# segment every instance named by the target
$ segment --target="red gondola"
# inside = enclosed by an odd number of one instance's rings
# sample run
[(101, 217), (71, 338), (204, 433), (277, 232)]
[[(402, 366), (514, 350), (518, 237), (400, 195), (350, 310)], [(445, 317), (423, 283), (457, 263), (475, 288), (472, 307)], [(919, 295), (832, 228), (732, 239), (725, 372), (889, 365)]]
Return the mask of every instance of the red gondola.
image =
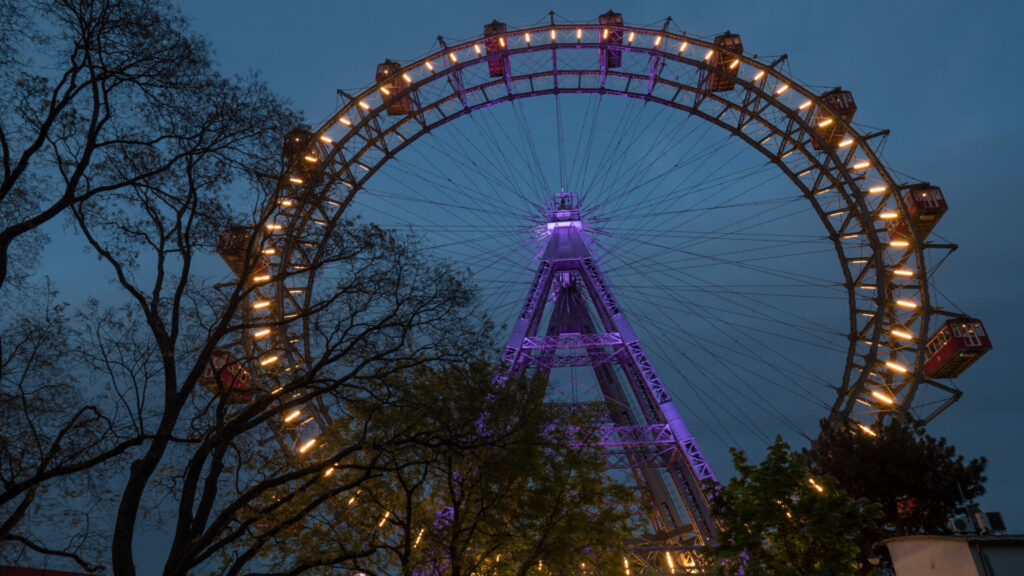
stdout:
[(493, 19), (492, 23), (484, 25), (484, 30), (486, 54), (489, 56), (488, 61), (489, 77), (502, 77), (505, 72), (507, 64), (507, 58), (504, 54), (507, 48), (505, 42), (504, 37), (507, 27), (505, 23)]
[(950, 378), (958, 376), (984, 354), (991, 349), (992, 345), (981, 321), (972, 317), (948, 320), (929, 340), (926, 347), (927, 358), (923, 371), (927, 378)]
[(739, 60), (743, 50), (742, 43), (739, 34), (732, 34), (728, 32), (715, 38), (714, 43), (717, 48), (713, 52), (709, 64), (711, 68), (708, 75), (707, 84), (707, 89), (712, 92), (719, 92), (730, 91), (735, 87), (735, 82), (732, 76), (738, 66)]
[[(603, 27), (602, 32), (602, 42), (605, 44), (618, 45), (623, 45), (624, 33), (622, 14), (611, 10), (599, 16), (599, 24)], [(621, 66), (622, 60), (622, 50), (615, 48), (602, 48), (600, 52), (601, 62), (604, 68), (617, 68)]]
[[(243, 226), (233, 225), (221, 233), (217, 247), (217, 252), (239, 278), (245, 276), (246, 253), (251, 237), (251, 232), (249, 228)], [(270, 263), (262, 253), (250, 271), (249, 280), (254, 281), (266, 280)]]
[(412, 101), (409, 94), (396, 97), (409, 86), (400, 72), (402, 66), (397, 62), (387, 59), (382, 63), (377, 65), (375, 79), (385, 92), (383, 96), (387, 103), (386, 112), (390, 115), (406, 115), (412, 111)]
[(251, 386), (251, 375), (228, 351), (216, 350), (211, 353), (210, 359), (200, 378), (200, 382), (213, 393), (222, 397), (227, 403), (247, 403), (253, 400), (253, 390)]
[[(857, 108), (851, 92), (836, 88), (819, 96), (824, 105), (817, 108), (814, 117), (814, 128), (816, 132), (829, 148), (835, 148), (839, 145), (846, 134), (846, 126), (854, 117)], [(812, 143), (814, 150), (823, 148), (816, 139)]]
[(940, 187), (922, 186), (907, 190), (904, 196), (908, 213), (907, 219), (900, 219), (891, 223), (888, 228), (892, 239), (911, 241), (912, 238), (908, 231), (908, 223), (912, 225), (918, 239), (922, 241), (929, 235), (948, 208)]

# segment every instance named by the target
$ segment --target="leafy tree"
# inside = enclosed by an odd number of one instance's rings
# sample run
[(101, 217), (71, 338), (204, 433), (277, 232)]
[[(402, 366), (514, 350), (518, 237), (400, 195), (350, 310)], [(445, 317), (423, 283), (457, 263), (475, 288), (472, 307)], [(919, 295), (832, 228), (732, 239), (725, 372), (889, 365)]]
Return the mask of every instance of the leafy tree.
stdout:
[(719, 574), (796, 576), (857, 574), (860, 550), (854, 538), (859, 534), (872, 529), (880, 514), (879, 505), (848, 495), (830, 476), (813, 476), (803, 455), (794, 451), (778, 436), (760, 465), (751, 464), (742, 450), (731, 449), (737, 475), (724, 486), (715, 487), (711, 493), (711, 509), (720, 526), (718, 546), (705, 551), (705, 558)]
[(980, 457), (966, 462), (946, 440), (928, 435), (921, 426), (897, 422), (892, 422), (876, 429), (876, 436), (855, 433), (823, 423), (821, 432), (807, 452), (809, 464), (816, 473), (828, 474), (836, 478), (843, 489), (854, 495), (879, 503), (883, 511), (883, 522), (889, 535), (905, 535), (925, 533), (945, 533), (949, 531), (948, 518), (955, 513), (965, 513), (968, 505), (984, 493), (986, 458)]
[[(966, 462), (946, 440), (928, 435), (922, 426), (898, 422), (891, 422), (875, 429), (875, 436), (838, 429), (823, 421), (821, 432), (807, 452), (809, 464), (816, 474), (825, 474), (835, 477), (839, 485), (850, 494), (878, 504), (882, 511), (882, 519), (875, 528), (861, 534), (859, 541), (865, 556), (870, 554), (874, 544), (888, 537), (916, 534), (949, 533), (948, 519), (951, 515), (966, 513), (968, 505), (984, 493), (986, 459), (982, 456)], [(874, 547), (884, 561), (888, 553), (883, 547)]]
[[(550, 573), (573, 573), (582, 562), (607, 574), (622, 573), (623, 544), (630, 534), (632, 517), (622, 505), (629, 504), (632, 492), (606, 478), (601, 456), (559, 435), (542, 403), (546, 383), (540, 379), (513, 381), (496, 390), (493, 383), (496, 367), (479, 359), (438, 368), (425, 365), (390, 378), (386, 388), (392, 396), (383, 404), (379, 397), (354, 404), (354, 418), (372, 428), (366, 442), (387, 445), (372, 467), (375, 475), (350, 498), (329, 500), (315, 518), (307, 517), (301, 529), (281, 536), (268, 560), (273, 565), (286, 558), (312, 565), (339, 565), (373, 575), (450, 574), (454, 576), (536, 573), (542, 567)], [(340, 469), (330, 475), (333, 482), (350, 482), (352, 469)]]

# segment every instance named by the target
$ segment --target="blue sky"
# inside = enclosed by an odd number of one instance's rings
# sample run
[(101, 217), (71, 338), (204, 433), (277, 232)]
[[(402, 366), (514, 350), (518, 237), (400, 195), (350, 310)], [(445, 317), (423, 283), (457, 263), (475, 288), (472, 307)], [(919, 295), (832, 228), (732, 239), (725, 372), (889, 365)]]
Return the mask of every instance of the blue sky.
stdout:
[(336, 2), (205, 1), (185, 0), (178, 2), (197, 30), (208, 38), (225, 73), (259, 70), (269, 85), (293, 103), (314, 125), (338, 108), (337, 88), (355, 90), (371, 83), (375, 65), (386, 57), (406, 61), (434, 51), (437, 35), (463, 40), (480, 34), (482, 24), (496, 18), (517, 27), (545, 20), (552, 7), (561, 19), (591, 21), (611, 7), (624, 13), (627, 24), (657, 26), (669, 15), (678, 27), (697, 36), (710, 36), (728, 29), (742, 34), (746, 54), (789, 55), (790, 74), (807, 84), (848, 88), (857, 96), (859, 122), (892, 131), (883, 153), (889, 164), (909, 177), (942, 186), (951, 207), (936, 232), (961, 246), (936, 274), (935, 284), (955, 305), (984, 320), (996, 349), (956, 382), (964, 391), (963, 399), (929, 426), (933, 434), (946, 436), (968, 457), (984, 455), (989, 459), (989, 494), (982, 499), (983, 509), (1002, 511), (1011, 531), (1024, 531), (1024, 494), (1017, 488), (1024, 480), (1020, 443), (1024, 436), (1024, 383), (1018, 367), (1024, 322), (1021, 309), (1022, 245), (1017, 222), (1024, 207), (1017, 176), (1024, 129), (1017, 102), (1023, 86), (1018, 47), (1013, 42), (1024, 8), (1016, 2), (959, 3), (947, 2), (634, 2), (630, 7), (584, 2)]

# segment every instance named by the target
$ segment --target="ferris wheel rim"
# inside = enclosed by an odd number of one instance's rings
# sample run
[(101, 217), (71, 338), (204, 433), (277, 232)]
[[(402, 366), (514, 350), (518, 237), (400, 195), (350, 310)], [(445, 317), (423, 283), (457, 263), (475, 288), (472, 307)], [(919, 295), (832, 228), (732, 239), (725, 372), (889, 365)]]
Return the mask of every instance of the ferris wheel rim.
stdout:
[[(403, 136), (403, 143), (387, 152), (385, 159), (366, 172), (361, 179), (344, 180), (360, 156), (348, 158), (345, 169), (326, 173), (329, 160), (342, 154), (346, 140), (385, 115), (386, 103), (381, 91), (384, 81), (374, 84), (347, 102), (314, 133), (314, 144), (321, 150), (326, 184), (316, 186), (320, 203), (329, 202), (336, 206), (332, 217), (314, 224), (309, 214), (294, 214), (285, 218), (287, 233), (304, 232), (307, 226), (320, 226), (326, 235), (338, 222), (351, 200), (376, 171), (401, 150), (434, 128), (459, 118), (477, 109), (516, 99), (565, 93), (611, 94), (638, 98), (686, 111), (729, 131), (775, 163), (808, 197), (829, 232), (846, 279), (851, 319), (851, 341), (843, 381), (832, 416), (848, 417), (866, 382), (873, 364), (877, 363), (878, 349), (885, 323), (875, 320), (872, 325), (871, 347), (856, 382), (850, 382), (857, 350), (858, 324), (853, 316), (860, 312), (855, 304), (857, 287), (849, 258), (844, 257), (843, 238), (830, 225), (824, 210), (815, 200), (817, 191), (802, 185), (796, 172), (788, 169), (780, 152), (775, 155), (741, 130), (720, 120), (728, 109), (750, 114), (750, 109), (736, 107), (734, 101), (706, 92), (701, 98), (724, 106), (717, 119), (699, 108), (702, 102), (689, 108), (656, 97), (603, 87), (599, 90), (560, 88), (546, 89), (512, 94), (474, 106), (463, 105), (463, 110), (445, 116), (441, 122), (423, 124), (413, 137)], [(809, 102), (811, 110), (824, 104), (817, 95), (768, 64), (740, 54), (732, 54), (740, 61), (735, 74), (712, 68), (703, 60), (683, 56), (687, 45), (701, 49), (729, 51), (705, 40), (675, 33), (632, 26), (621, 27), (640, 39), (625, 46), (599, 42), (539, 42), (531, 45), (529, 34), (537, 34), (538, 40), (566, 33), (580, 37), (608, 27), (594, 24), (560, 24), (551, 26), (536, 26), (509, 31), (507, 36), (526, 37), (527, 46), (509, 47), (508, 57), (540, 51), (556, 51), (561, 49), (620, 50), (672, 61), (690, 66), (704, 73), (728, 73), (737, 86), (779, 110), (801, 129), (798, 142), (805, 157), (823, 157), (818, 166), (826, 166), (830, 161), (839, 175), (835, 180), (846, 184), (835, 186), (847, 203), (849, 213), (864, 221), (860, 227), (870, 246), (875, 269), (877, 298), (876, 318), (883, 314), (896, 316), (890, 311), (895, 307), (888, 288), (884, 290), (885, 250), (865, 198), (868, 192), (857, 185), (858, 178), (846, 161), (841, 161), (836, 150), (828, 150), (825, 154), (806, 151), (811, 140), (818, 138), (812, 126), (799, 117), (799, 110), (784, 105), (776, 97), (784, 93), (798, 94)], [(438, 77), (451, 77), (471, 68), (486, 63), (489, 57), (474, 50), (486, 39), (480, 38), (442, 49), (403, 68), (396, 74), (406, 75), (433, 62), (445, 62), (444, 66), (433, 66), (428, 76), (414, 78), (405, 91), (390, 97), (399, 98), (412, 94)], [(905, 394), (911, 399), (923, 379), (921, 373), (930, 312), (926, 264), (916, 231), (911, 227), (909, 231), (915, 238), (907, 250), (915, 261), (920, 305), (917, 333), (917, 345), (910, 377), (904, 380)], [(849, 148), (862, 154), (885, 187), (883, 206), (888, 202), (894, 203), (901, 218), (907, 218), (907, 208), (902, 192), (906, 187), (896, 183), (876, 152), (856, 129), (837, 117), (854, 143)], [(304, 183), (295, 181), (293, 165), (280, 181), (262, 220), (277, 223), (277, 215), (284, 215), (278, 204), (280, 198), (294, 197), (293, 191)], [(333, 187), (348, 185), (347, 193), (328, 199)], [(748, 68), (763, 72), (756, 81), (740, 74)], [(268, 287), (279, 301), (286, 292), (282, 281), (278, 288)], [(290, 255), (281, 257), (280, 267), (286, 270), (294, 265)], [(273, 234), (273, 230), (261, 231), (259, 246), (263, 246)], [(534, 77), (512, 76), (513, 80), (529, 80), (531, 84), (545, 74), (539, 73)], [(604, 75), (640, 78), (640, 75), (603, 71)], [(678, 87), (698, 94), (702, 89), (679, 82)], [(685, 47), (677, 52), (663, 49), (674, 41)], [(336, 141), (331, 135), (338, 131), (339, 123), (347, 134)], [(773, 127), (758, 113), (750, 116), (765, 125)], [(911, 404), (908, 400), (896, 417), (902, 417)], [(672, 82), (659, 77), (657, 82), (671, 86)], [(309, 286), (315, 279), (315, 272), (309, 272)], [(764, 90), (770, 80), (774, 80), (773, 89)], [(450, 102), (459, 95), (449, 94), (445, 101)], [(786, 86), (783, 91), (773, 95), (778, 86)], [(421, 107), (414, 115), (422, 115), (426, 107)], [(353, 112), (359, 116), (358, 122), (353, 121)], [(491, 85), (498, 85), (503, 80), (494, 80)], [(477, 57), (465, 56), (476, 51)], [(892, 412), (878, 411), (883, 416)], [(308, 261), (315, 265), (315, 256)], [(556, 70), (547, 74), (557, 76)], [(600, 72), (592, 69), (587, 74)], [(345, 117), (349, 122), (338, 122)], [(364, 150), (373, 144), (369, 141)]]

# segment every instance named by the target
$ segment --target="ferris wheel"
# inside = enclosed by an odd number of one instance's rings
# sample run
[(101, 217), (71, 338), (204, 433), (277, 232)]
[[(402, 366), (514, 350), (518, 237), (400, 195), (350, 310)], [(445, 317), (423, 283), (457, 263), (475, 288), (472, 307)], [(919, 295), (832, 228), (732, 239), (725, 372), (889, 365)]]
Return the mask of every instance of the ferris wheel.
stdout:
[[(687, 434), (725, 446), (768, 440), (780, 429), (812, 434), (818, 419), (871, 436), (879, 424), (896, 419), (928, 423), (962, 394), (951, 381), (992, 346), (979, 320), (938, 308), (929, 285), (935, 263), (955, 247), (931, 237), (948, 205), (941, 189), (926, 182), (899, 182), (876, 151), (887, 131), (863, 131), (853, 121), (858, 106), (847, 89), (804, 85), (789, 75), (787, 59), (750, 57), (736, 33), (699, 38), (664, 27), (636, 27), (610, 11), (591, 23), (555, 22), (512, 30), (497, 20), (484, 26), (482, 37), (451, 43), (439, 38), (440, 50), (410, 62), (382, 61), (370, 87), (350, 97), (315, 130), (296, 129), (283, 148), (289, 167), (256, 227), (226, 230), (218, 250), (252, 292), (244, 335), (214, 358), (205, 382), (234, 403), (269, 393), (317, 358), (309, 341), (311, 299), (324, 243), (344, 218), (358, 216), (389, 228), (412, 231), (426, 249), (470, 270), (489, 316), (512, 332), (503, 360), (513, 370), (540, 369), (551, 378), (551, 401), (568, 405), (609, 399), (609, 389), (626, 390), (637, 415), (614, 419), (620, 446), (656, 442), (653, 436), (635, 436), (639, 423), (670, 425), (669, 404), (690, 426), (666, 431), (679, 447)], [(685, 494), (713, 474), (696, 443), (681, 449), (688, 464), (669, 480), (639, 479), (654, 493), (679, 485), (678, 510), (653, 521), (665, 533), (689, 516), (689, 535), (675, 542), (691, 549), (713, 540), (713, 528), (700, 525), (702, 495)], [(298, 455), (309, 453), (332, 418), (328, 406), (303, 405), (280, 426), (283, 447)], [(617, 362), (625, 385), (612, 386), (600, 367)], [(641, 467), (627, 449), (627, 466)]]

